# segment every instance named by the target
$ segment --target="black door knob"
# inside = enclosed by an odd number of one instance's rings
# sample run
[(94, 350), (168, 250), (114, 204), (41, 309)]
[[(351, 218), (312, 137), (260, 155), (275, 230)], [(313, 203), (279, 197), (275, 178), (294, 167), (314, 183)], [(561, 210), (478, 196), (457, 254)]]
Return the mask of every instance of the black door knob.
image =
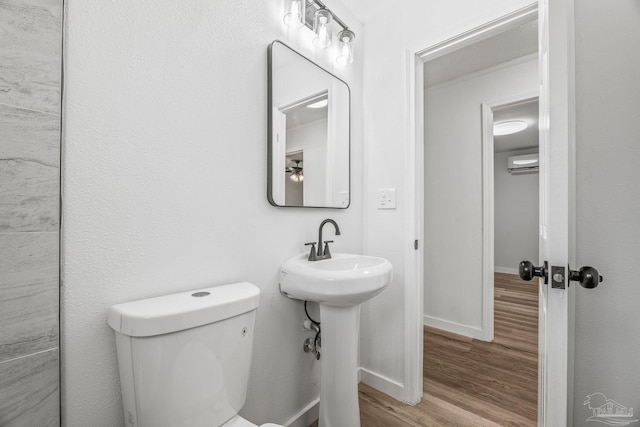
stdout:
[(598, 271), (594, 268), (589, 266), (582, 266), (578, 271), (573, 270), (569, 270), (569, 277), (571, 281), (575, 281), (579, 282), (581, 286), (588, 289), (592, 289), (598, 286), (599, 283), (603, 281), (603, 276), (599, 275)]
[(536, 277), (540, 277), (544, 278), (544, 283), (547, 284), (548, 282), (548, 264), (546, 260), (543, 266), (539, 267), (535, 267), (532, 262), (528, 261), (521, 261), (519, 265), (519, 275), (522, 280), (529, 281)]

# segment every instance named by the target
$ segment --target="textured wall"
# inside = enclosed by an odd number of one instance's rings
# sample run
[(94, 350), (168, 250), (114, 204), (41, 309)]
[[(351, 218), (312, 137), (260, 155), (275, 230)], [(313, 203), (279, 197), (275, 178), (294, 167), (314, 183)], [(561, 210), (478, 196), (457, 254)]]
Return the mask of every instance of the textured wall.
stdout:
[(62, 22), (62, 0), (0, 0), (0, 164), (0, 426), (59, 426), (59, 371), (58, 366), (59, 260), (60, 116)]
[(637, 51), (640, 44), (640, 4), (634, 0), (623, 0), (605, 3), (592, 0), (576, 1), (576, 88), (577, 224), (577, 265), (594, 265), (606, 279), (598, 288), (589, 291), (576, 286), (574, 426), (585, 426), (592, 423), (585, 420), (593, 414), (583, 403), (589, 394), (600, 392), (623, 405), (634, 409), (635, 420), (640, 409), (640, 370), (638, 366), (640, 343), (638, 328), (640, 321), (640, 289), (637, 278), (637, 263), (640, 256), (640, 194), (637, 189), (640, 178), (640, 105), (637, 98), (640, 93), (640, 56)]
[[(283, 297), (277, 288), (280, 263), (305, 249), (303, 244), (316, 238), (318, 225), (326, 216), (336, 219), (343, 231), (334, 244), (335, 251), (360, 252), (362, 237), (362, 165), (361, 96), (362, 38), (356, 39), (356, 63), (344, 68), (335, 68), (328, 52), (315, 53), (310, 46), (310, 31), (289, 32), (282, 23), (283, 1), (256, 2), (247, 0), (137, 1), (86, 2), (70, 0), (66, 8), (64, 131), (64, 195), (62, 319), (63, 419), (67, 427), (111, 427), (123, 425), (113, 333), (106, 324), (107, 309), (111, 304), (246, 279), (262, 289), (261, 303), (257, 313), (256, 336), (248, 398), (242, 414), (255, 423), (286, 422), (318, 396), (318, 362), (302, 351), (304, 314), (301, 303)], [(271, 207), (266, 200), (266, 68), (268, 43), (277, 38), (287, 42), (348, 82), (352, 90), (352, 205), (347, 211)], [(326, 3), (361, 35), (360, 25), (336, 1)]]

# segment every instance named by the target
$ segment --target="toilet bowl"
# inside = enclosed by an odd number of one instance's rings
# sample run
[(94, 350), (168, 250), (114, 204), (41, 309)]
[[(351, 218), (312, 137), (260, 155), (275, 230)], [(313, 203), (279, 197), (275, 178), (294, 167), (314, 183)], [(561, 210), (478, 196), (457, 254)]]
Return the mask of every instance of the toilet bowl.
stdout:
[[(260, 290), (253, 284), (242, 282), (115, 305), (109, 309), (108, 323), (115, 332), (125, 423), (126, 427), (258, 427), (238, 415), (245, 403), (251, 362), (255, 313), (259, 303)], [(283, 427), (276, 424), (262, 424), (262, 427)]]

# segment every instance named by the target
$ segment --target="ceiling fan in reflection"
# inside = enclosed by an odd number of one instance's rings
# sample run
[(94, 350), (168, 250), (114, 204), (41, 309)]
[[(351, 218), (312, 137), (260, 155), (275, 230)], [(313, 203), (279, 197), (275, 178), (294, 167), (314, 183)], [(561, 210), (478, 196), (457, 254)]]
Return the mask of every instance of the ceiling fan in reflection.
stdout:
[(303, 168), (300, 166), (301, 160), (292, 160), (294, 161), (296, 165), (294, 166), (289, 167), (285, 168), (285, 173), (290, 173), (290, 179), (295, 182), (302, 182), (304, 178), (303, 173)]

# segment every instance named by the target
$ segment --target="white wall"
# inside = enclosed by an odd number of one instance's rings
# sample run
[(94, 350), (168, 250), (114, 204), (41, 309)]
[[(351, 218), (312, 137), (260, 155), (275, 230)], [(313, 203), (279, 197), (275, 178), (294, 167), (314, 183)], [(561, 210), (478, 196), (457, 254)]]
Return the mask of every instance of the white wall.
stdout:
[(507, 157), (534, 153), (538, 153), (538, 148), (495, 153), (494, 160), (494, 264), (496, 271), (506, 272), (517, 274), (518, 265), (521, 260), (531, 260), (537, 262), (539, 255), (538, 251), (539, 229), (539, 173), (521, 174), (512, 174), (508, 172)]
[[(530, 4), (529, 0), (490, 0), (484, 1), (462, 0), (447, 2), (406, 0), (394, 3), (388, 13), (376, 15), (366, 22), (363, 38), (365, 42), (364, 63), (364, 135), (367, 142), (365, 153), (365, 185), (366, 202), (364, 208), (364, 253), (386, 257), (394, 265), (394, 280), (382, 294), (363, 306), (361, 318), (361, 342), (360, 355), (361, 365), (372, 374), (363, 376), (364, 380), (371, 383), (377, 380), (386, 385), (385, 390), (399, 398), (404, 398), (405, 321), (405, 262), (410, 264), (412, 260), (404, 258), (404, 251), (413, 247), (414, 236), (405, 239), (404, 230), (413, 226), (404, 219), (411, 202), (404, 190), (408, 174), (407, 151), (412, 144), (412, 135), (407, 134), (409, 118), (409, 101), (406, 97), (408, 52), (421, 50)], [(398, 208), (394, 210), (376, 210), (376, 188), (398, 188)], [(409, 294), (406, 301), (416, 301)]]
[(482, 236), (482, 144), (481, 105), (536, 90), (538, 83), (537, 57), (518, 60), (425, 90), (424, 203), (424, 272), (424, 321), (427, 325), (478, 338), (483, 336), (482, 278), (483, 243)]
[[(301, 303), (283, 297), (278, 290), (278, 267), (285, 259), (305, 250), (303, 243), (315, 239), (318, 225), (326, 216), (336, 219), (343, 232), (334, 245), (335, 251), (362, 252), (363, 169), (362, 156), (362, 37), (356, 38), (356, 62), (346, 68), (335, 68), (327, 51), (316, 55), (310, 47), (310, 31), (289, 32), (282, 23), (283, 1), (215, 0), (134, 2), (119, 0), (107, 2), (66, 1), (64, 130), (62, 320), (63, 417), (65, 426), (124, 426), (121, 410), (114, 337), (106, 322), (107, 309), (111, 304), (237, 281), (251, 281), (262, 289), (261, 304), (257, 312), (256, 335), (248, 398), (242, 414), (257, 424), (268, 421), (284, 423), (318, 396), (319, 364), (302, 350), (304, 314)], [(352, 206), (347, 210), (289, 209), (269, 206), (266, 196), (266, 81), (267, 44), (275, 38), (283, 39), (348, 82), (352, 90)], [(360, 35), (362, 26), (335, 0), (326, 3)]]
[(588, 394), (600, 392), (623, 405), (634, 409), (635, 420), (640, 409), (640, 371), (638, 363), (640, 344), (638, 329), (640, 322), (640, 288), (637, 275), (640, 252), (640, 193), (637, 186), (640, 181), (640, 105), (637, 98), (640, 93), (640, 56), (637, 51), (640, 44), (640, 4), (634, 0), (608, 2), (581, 0), (576, 2), (576, 90), (577, 220), (577, 264), (597, 267), (605, 280), (593, 291), (576, 286), (574, 426), (586, 425), (591, 412), (583, 403)]

